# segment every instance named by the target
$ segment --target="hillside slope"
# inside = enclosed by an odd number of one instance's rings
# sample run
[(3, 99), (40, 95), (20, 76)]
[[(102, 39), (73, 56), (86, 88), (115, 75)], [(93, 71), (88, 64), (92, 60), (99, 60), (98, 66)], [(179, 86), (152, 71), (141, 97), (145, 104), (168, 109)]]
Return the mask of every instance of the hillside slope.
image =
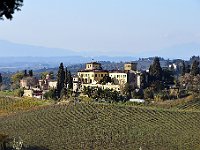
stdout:
[(182, 111), (161, 110), (136, 107), (111, 105), (99, 104), (88, 104), (80, 103), (75, 105), (72, 103), (65, 105), (60, 105), (48, 106), (27, 112), (0, 118), (0, 132), (7, 134), (11, 137), (15, 136), (19, 136), (22, 138), (27, 149), (36, 149), (40, 150), (45, 149), (57, 150), (68, 149), (96, 149), (100, 150), (105, 149), (137, 149), (142, 148), (142, 150), (169, 150), (178, 149), (191, 150), (200, 149), (200, 112)]

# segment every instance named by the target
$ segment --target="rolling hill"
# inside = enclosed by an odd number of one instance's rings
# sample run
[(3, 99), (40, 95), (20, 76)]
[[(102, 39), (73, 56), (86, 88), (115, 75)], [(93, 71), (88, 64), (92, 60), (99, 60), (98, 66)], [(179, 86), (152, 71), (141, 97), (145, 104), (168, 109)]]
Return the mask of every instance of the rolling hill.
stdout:
[(23, 139), (24, 145), (24, 149), (44, 150), (83, 149), (95, 149), (99, 150), (106, 149), (124, 149), (131, 150), (135, 149), (150, 150), (178, 150), (176, 149), (191, 150), (200, 149), (200, 111), (171, 110), (152, 108), (148, 108), (136, 106), (126, 106), (106, 104), (90, 103), (67, 103), (67, 104), (47, 106), (26, 112), (8, 116), (0, 117), (0, 132), (8, 135), (11, 137), (15, 137), (19, 136)]

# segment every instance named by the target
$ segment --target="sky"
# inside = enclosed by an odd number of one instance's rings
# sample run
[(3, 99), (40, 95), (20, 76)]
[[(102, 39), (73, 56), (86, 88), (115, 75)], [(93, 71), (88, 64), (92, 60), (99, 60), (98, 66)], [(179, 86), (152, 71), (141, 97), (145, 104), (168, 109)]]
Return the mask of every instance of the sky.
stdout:
[(59, 48), (89, 54), (94, 55), (127, 56), (166, 55), (173, 53), (170, 57), (174, 55), (181, 56), (181, 52), (183, 45), (190, 45), (191, 51), (188, 49), (187, 55), (193, 55), (193, 53), (200, 53), (200, 0), (115, 0), (60, 0), (56, 1), (50, 0), (24, 0), (24, 6), (22, 7), (22, 11), (15, 13), (12, 21), (6, 20), (0, 22), (0, 40), (4, 40), (16, 43), (29, 45), (40, 46), (50, 48)]

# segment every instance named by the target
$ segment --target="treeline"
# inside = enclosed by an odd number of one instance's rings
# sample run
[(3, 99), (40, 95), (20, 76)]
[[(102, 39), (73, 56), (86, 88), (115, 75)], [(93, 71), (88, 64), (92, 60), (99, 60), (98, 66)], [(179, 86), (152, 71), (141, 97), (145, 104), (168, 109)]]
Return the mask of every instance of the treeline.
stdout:
[(58, 70), (57, 77), (57, 85), (56, 89), (50, 89), (50, 91), (44, 94), (44, 96), (47, 100), (49, 98), (57, 100), (61, 99), (66, 98), (70, 95), (72, 94), (73, 84), (73, 79), (71, 73), (67, 68), (67, 66), (65, 69), (63, 63), (61, 63)]

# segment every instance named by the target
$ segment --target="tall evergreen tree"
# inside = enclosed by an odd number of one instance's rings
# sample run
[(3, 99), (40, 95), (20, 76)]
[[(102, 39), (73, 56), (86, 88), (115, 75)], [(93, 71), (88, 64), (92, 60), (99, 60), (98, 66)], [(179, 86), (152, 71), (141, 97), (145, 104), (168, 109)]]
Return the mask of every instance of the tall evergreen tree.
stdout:
[(33, 77), (33, 70), (29, 70), (29, 76), (32, 77)]
[(195, 59), (192, 65), (191, 72), (192, 75), (197, 76), (195, 75), (199, 74), (199, 62), (196, 60)]
[(182, 63), (181, 75), (184, 76), (186, 72), (186, 68), (184, 60)]
[(70, 71), (69, 70), (67, 75), (68, 85), (68, 89), (72, 89), (73, 87), (73, 79)]
[(162, 69), (160, 65), (160, 62), (158, 57), (155, 57), (155, 58), (152, 65), (150, 66), (149, 71), (150, 77), (151, 79), (149, 80), (154, 81), (161, 81), (162, 79)]
[(65, 75), (65, 71), (64, 68), (63, 63), (61, 63), (58, 71), (57, 78), (57, 94), (58, 98), (60, 98), (62, 89), (64, 88)]
[(185, 73), (190, 73), (191, 69), (190, 70), (191, 66), (190, 65), (186, 65), (185, 68)]
[(0, 84), (2, 84), (2, 80), (3, 81), (1, 73), (0, 74)]
[(66, 98), (67, 96), (68, 82), (68, 75), (67, 66), (65, 69), (65, 74), (64, 78), (65, 76), (64, 81), (64, 86), (61, 92), (61, 96)]
[(27, 70), (24, 70), (24, 77), (27, 77)]
[(67, 88), (68, 82), (68, 71), (66, 66), (65, 71), (65, 79), (64, 83), (66, 88)]

